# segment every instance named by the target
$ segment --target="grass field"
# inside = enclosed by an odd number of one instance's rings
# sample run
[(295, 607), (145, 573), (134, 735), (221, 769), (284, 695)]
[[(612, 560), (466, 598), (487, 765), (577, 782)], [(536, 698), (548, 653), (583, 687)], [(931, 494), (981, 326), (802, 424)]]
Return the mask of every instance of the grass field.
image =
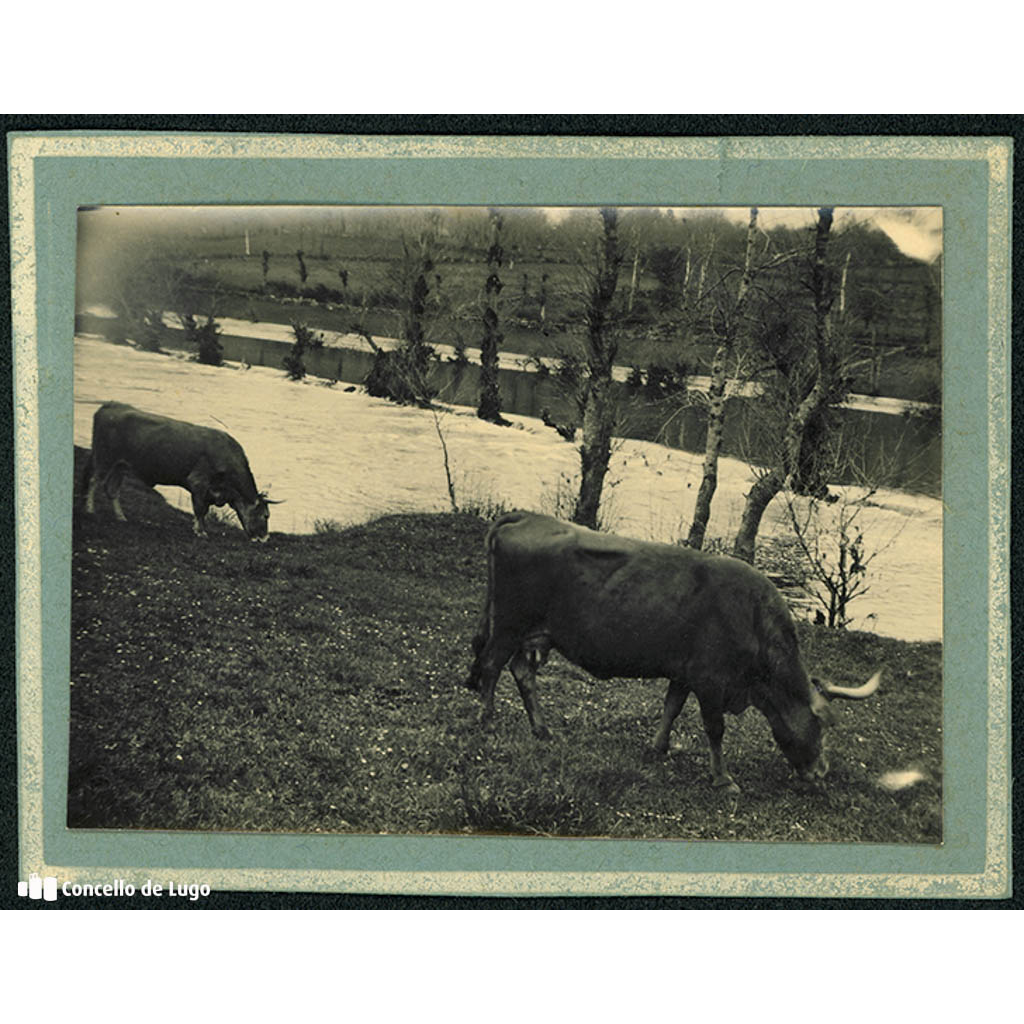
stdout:
[[(805, 658), (812, 670), (841, 684), (861, 682), (882, 663), (889, 670), (882, 691), (869, 701), (841, 706), (829, 746), (832, 771), (823, 789), (798, 784), (756, 710), (726, 721), (725, 756), (743, 793), (736, 799), (712, 791), (697, 707), (689, 703), (676, 723), (674, 750), (653, 764), (643, 756), (656, 728), (665, 688), (661, 681), (598, 681), (554, 656), (540, 677), (540, 694), (556, 737), (547, 744), (534, 740), (510, 676), (500, 679), (494, 728), (480, 730), (477, 697), (462, 687), (486, 583), (482, 544), (487, 523), (468, 515), (408, 515), (308, 536), (273, 534), (266, 545), (251, 545), (233, 523), (214, 526), (209, 540), (194, 539), (189, 517), (165, 504), (157, 494), (127, 481), (121, 498), (130, 522), (117, 523), (102, 497), (90, 518), (76, 506), (72, 566), (72, 679), (68, 823), (70, 827), (312, 832), (499, 833), (746, 840), (930, 843), (941, 841), (941, 647), (800, 626)], [(924, 780), (894, 792), (878, 785), (883, 773), (919, 769)]]

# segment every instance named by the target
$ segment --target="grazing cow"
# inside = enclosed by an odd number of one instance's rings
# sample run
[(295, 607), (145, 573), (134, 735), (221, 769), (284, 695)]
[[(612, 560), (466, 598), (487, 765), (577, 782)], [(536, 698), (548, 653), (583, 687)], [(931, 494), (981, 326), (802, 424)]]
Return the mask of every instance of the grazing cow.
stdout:
[(170, 485), (183, 487), (190, 492), (195, 516), (193, 527), (197, 535), (206, 536), (204, 520), (210, 506), (230, 505), (236, 512), (249, 539), (266, 542), (270, 502), (265, 493), (258, 492), (245, 454), (240, 444), (225, 432), (145, 412), (123, 403), (107, 402), (94, 415), (91, 454), (85, 470), (86, 512), (94, 513), (96, 483), (102, 482), (118, 520), (126, 520), (119, 501), (119, 492), (125, 473), (130, 470), (149, 486)]
[(687, 548), (614, 537), (533, 513), (513, 512), (498, 519), (487, 534), (488, 588), (484, 612), (473, 644), (475, 656), (466, 685), (482, 695), (484, 722), (492, 717), (495, 685), (502, 668), (509, 662), (536, 737), (549, 738), (534, 692), (535, 673), (552, 648), (596, 677), (669, 678), (662, 719), (652, 744), (655, 754), (667, 752), (671, 727), (691, 691), (696, 695), (710, 745), (713, 785), (739, 792), (722, 760), (723, 712), (738, 714), (751, 704), (764, 714), (784, 755), (804, 780), (823, 777), (829, 768), (822, 746), (823, 727), (831, 722), (827, 697), (866, 698), (878, 688), (881, 671), (860, 688), (843, 688), (810, 679), (800, 658), (794, 621), (781, 595), (767, 578), (743, 561)]

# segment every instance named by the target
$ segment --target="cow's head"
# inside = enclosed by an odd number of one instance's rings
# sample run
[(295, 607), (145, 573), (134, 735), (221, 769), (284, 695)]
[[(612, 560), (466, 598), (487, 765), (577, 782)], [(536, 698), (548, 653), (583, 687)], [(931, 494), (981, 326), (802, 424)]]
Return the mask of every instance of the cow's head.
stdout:
[(254, 502), (248, 503), (241, 499), (232, 502), (232, 506), (239, 518), (250, 540), (254, 541), (265, 542), (268, 538), (269, 505), (282, 502), (270, 500), (264, 492), (259, 492)]
[(811, 782), (822, 778), (828, 773), (829, 765), (825, 750), (825, 730), (836, 721), (828, 701), (833, 698), (857, 700), (868, 698), (878, 689), (882, 675), (881, 669), (866, 683), (859, 687), (839, 687), (815, 678), (811, 680), (810, 697), (808, 702), (795, 702), (784, 709), (773, 708), (766, 714), (779, 747), (801, 779)]

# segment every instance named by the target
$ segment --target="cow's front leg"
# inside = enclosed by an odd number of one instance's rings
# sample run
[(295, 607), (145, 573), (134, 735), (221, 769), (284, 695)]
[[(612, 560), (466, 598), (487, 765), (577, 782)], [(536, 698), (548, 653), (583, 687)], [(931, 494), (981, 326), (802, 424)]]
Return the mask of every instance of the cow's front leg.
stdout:
[(650, 749), (650, 754), (654, 757), (663, 756), (668, 750), (672, 726), (684, 706), (690, 691), (689, 687), (680, 679), (672, 679), (669, 684), (666, 694), (660, 727), (653, 740)]
[(536, 669), (540, 656), (536, 651), (520, 651), (513, 658), (510, 668), (516, 682), (534, 734), (537, 738), (546, 740), (551, 738), (551, 734), (542, 717), (535, 691)]
[(712, 786), (718, 789), (726, 789), (729, 793), (738, 794), (740, 789), (726, 770), (722, 753), (722, 742), (724, 734), (724, 717), (722, 711), (719, 707), (706, 707), (702, 704), (701, 713), (706, 733), (709, 741), (712, 779)]
[(209, 505), (204, 496), (194, 491), (192, 493), (192, 502), (194, 515), (193, 526), (194, 533), (198, 536), (205, 538), (207, 534), (205, 526), (205, 517), (209, 509)]

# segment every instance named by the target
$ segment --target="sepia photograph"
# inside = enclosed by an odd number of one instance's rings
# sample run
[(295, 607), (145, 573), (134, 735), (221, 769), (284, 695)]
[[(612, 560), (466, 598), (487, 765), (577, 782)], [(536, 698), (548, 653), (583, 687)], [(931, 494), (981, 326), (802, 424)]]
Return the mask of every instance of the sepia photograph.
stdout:
[(14, 272), (20, 560), (19, 684), (24, 860), (55, 879), (153, 884), (157, 864), (180, 893), (235, 889), (422, 894), (998, 897), (1008, 886), (1008, 722), (1005, 408), (999, 403), (1008, 319), (1007, 149), (995, 140), (723, 140), (104, 138), (18, 139), (13, 151)]
[(74, 356), (75, 479), (68, 826), (72, 828), (467, 834), (933, 844), (942, 842), (942, 210), (937, 208), (99, 207), (78, 212)]

